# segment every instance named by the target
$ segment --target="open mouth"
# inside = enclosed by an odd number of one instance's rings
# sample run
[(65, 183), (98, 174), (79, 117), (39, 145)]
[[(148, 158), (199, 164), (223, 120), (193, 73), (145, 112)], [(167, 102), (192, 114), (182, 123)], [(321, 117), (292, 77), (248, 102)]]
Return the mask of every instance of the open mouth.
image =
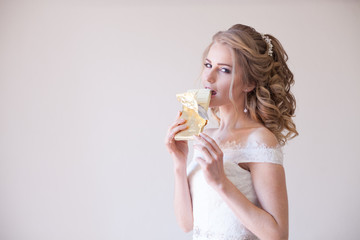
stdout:
[(212, 96), (216, 95), (217, 92), (216, 91), (209, 88), (210, 87), (205, 87), (206, 89), (210, 89), (211, 90), (211, 94)]

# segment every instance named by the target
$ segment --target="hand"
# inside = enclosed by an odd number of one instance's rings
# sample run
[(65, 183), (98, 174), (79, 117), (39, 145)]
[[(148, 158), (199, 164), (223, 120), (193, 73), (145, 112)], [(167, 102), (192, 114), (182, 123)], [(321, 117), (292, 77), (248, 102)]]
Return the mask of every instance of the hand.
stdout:
[(175, 135), (179, 132), (184, 130), (188, 128), (188, 125), (186, 125), (186, 120), (179, 117), (183, 114), (179, 111), (176, 121), (169, 127), (166, 138), (165, 139), (165, 144), (169, 152), (173, 157), (175, 161), (175, 164), (184, 166), (185, 168), (188, 154), (188, 142), (186, 141), (178, 141), (174, 139)]
[(204, 133), (200, 133), (200, 135), (195, 137), (196, 142), (193, 147), (201, 151), (204, 158), (197, 157), (195, 160), (199, 163), (203, 171), (204, 176), (208, 184), (214, 188), (218, 189), (224, 184), (227, 179), (224, 171), (223, 162), (223, 153), (215, 141), (210, 137)]

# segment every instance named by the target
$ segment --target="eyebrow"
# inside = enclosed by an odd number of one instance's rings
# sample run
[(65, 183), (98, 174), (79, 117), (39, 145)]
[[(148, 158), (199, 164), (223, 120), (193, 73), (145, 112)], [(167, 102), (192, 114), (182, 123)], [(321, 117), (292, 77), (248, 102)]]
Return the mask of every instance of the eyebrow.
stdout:
[[(223, 63), (219, 63), (216, 65), (224, 65), (232, 68), (232, 66), (228, 64)], [(205, 60), (211, 63), (211, 61), (210, 60), (206, 58)]]

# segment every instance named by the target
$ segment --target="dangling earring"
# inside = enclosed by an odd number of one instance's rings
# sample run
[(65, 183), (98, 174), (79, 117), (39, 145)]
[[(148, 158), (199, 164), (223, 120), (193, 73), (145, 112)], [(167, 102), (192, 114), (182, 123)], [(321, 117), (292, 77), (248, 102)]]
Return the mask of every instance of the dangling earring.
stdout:
[(247, 101), (247, 93), (245, 96), (244, 106), (245, 105), (244, 109), (244, 113), (247, 113), (248, 111), (247, 107), (246, 109)]

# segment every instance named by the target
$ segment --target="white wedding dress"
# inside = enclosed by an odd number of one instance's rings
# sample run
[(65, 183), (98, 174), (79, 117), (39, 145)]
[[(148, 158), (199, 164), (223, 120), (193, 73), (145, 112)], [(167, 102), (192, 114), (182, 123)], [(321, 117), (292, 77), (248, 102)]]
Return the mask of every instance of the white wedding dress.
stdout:
[[(245, 228), (225, 202), (221, 198), (216, 191), (207, 184), (200, 166), (195, 160), (196, 157), (201, 156), (201, 152), (194, 148), (194, 155), (187, 168), (187, 172), (192, 200), (194, 224), (193, 231), (193, 240), (251, 240), (258, 239), (255, 235)], [(224, 170), (229, 180), (253, 203), (259, 207), (259, 203), (253, 186), (250, 172), (242, 168), (237, 164), (247, 162), (264, 162), (278, 164), (283, 164), (283, 154), (281, 146), (273, 147), (268, 147), (264, 145), (256, 143), (248, 144), (245, 147), (233, 142), (220, 146), (223, 152)]]

